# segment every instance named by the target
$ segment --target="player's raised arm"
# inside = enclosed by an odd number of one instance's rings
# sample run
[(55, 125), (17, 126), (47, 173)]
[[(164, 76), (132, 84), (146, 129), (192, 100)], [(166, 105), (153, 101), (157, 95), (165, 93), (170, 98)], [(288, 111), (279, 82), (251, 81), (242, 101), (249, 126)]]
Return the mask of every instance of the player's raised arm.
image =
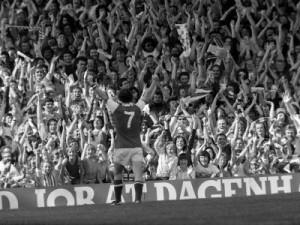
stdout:
[(114, 98), (114, 94), (112, 90), (105, 90), (105, 88), (100, 86), (95, 88), (95, 93), (101, 98), (105, 101), (106, 101), (106, 105), (108, 109), (111, 113), (115, 111), (117, 109), (118, 105), (118, 103), (114, 101), (113, 96)]
[(95, 92), (98, 96), (104, 100), (107, 100), (108, 99), (108, 95), (107, 92), (104, 87), (98, 86), (97, 88), (97, 85), (94, 89)]

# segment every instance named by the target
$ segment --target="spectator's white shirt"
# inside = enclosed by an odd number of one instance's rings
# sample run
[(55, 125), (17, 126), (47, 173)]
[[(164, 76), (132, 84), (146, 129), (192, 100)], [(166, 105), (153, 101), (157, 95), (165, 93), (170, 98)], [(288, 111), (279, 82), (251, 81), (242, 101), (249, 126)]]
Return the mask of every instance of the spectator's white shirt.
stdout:
[(177, 170), (176, 179), (179, 180), (191, 179), (195, 179), (195, 171), (193, 167), (188, 167), (186, 171), (184, 171), (178, 166)]
[(176, 175), (178, 159), (176, 156), (169, 156), (165, 154), (160, 154), (159, 157), (158, 162), (157, 173), (157, 177), (169, 177), (170, 181), (172, 178), (173, 180), (176, 179)]
[(4, 161), (0, 161), (0, 175), (2, 176), (6, 176), (13, 179), (14, 181), (18, 181), (21, 175), (20, 174), (16, 167), (12, 164), (11, 164), (8, 172), (4, 171), (6, 170), (6, 165), (2, 162)]

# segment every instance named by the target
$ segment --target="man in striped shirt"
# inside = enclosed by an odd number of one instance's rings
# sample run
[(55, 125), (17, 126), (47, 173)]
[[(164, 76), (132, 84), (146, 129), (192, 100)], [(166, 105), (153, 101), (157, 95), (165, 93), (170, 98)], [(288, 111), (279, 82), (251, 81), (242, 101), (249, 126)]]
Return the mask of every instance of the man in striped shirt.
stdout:
[(36, 186), (41, 187), (54, 187), (62, 183), (61, 181), (60, 174), (58, 168), (52, 166), (52, 165), (51, 161), (43, 161), (41, 169), (42, 167), (41, 173), (38, 173), (36, 174), (37, 178), (36, 182)]

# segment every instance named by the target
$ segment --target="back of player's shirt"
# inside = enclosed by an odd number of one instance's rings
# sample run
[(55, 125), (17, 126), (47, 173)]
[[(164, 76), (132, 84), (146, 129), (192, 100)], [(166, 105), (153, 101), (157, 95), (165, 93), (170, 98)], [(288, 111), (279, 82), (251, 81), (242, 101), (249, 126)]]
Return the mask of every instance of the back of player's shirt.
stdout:
[(127, 105), (125, 105), (119, 104), (115, 111), (112, 113), (112, 117), (116, 131), (115, 149), (116, 148), (130, 148), (141, 147), (140, 135), (141, 129), (141, 111), (139, 107), (133, 104)]

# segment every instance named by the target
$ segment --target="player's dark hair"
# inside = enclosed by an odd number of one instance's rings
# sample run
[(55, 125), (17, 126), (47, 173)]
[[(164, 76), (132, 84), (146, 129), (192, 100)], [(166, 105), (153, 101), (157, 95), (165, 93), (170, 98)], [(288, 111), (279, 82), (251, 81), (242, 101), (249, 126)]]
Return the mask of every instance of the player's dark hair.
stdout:
[(137, 98), (139, 99), (141, 94), (138, 88), (137, 88), (133, 86), (134, 87), (130, 87), (129, 89), (131, 92), (132, 93), (136, 92), (137, 94)]
[(122, 102), (124, 103), (128, 103), (132, 102), (133, 98), (133, 96), (130, 90), (128, 89), (121, 89), (118, 95), (118, 99)]

